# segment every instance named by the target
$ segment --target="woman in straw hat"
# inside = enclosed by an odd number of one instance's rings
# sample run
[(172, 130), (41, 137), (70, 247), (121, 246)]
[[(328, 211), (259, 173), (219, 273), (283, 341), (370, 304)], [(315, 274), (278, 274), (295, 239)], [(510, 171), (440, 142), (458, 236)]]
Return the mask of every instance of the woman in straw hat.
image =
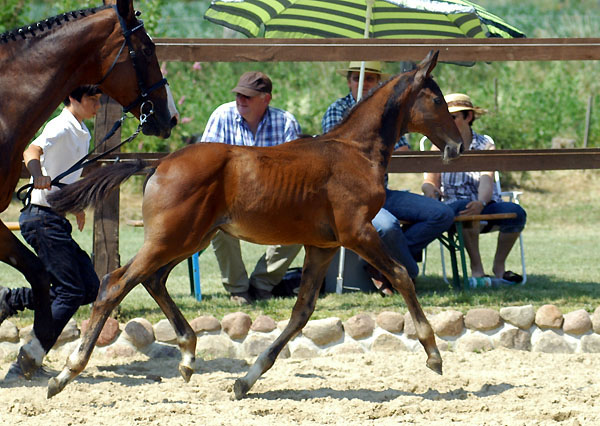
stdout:
[[(374, 218), (372, 222), (382, 239), (393, 252), (395, 257), (405, 266), (413, 281), (420, 272), (416, 261), (420, 261), (423, 249), (451, 226), (454, 216), (452, 209), (440, 202), (408, 191), (402, 191), (392, 190), (387, 187), (387, 175), (386, 178), (386, 200), (383, 207)], [(341, 75), (346, 77), (349, 90), (348, 95), (339, 99), (330, 105), (322, 120), (323, 133), (328, 132), (346, 116), (356, 103), (359, 81), (360, 61), (350, 62), (348, 67), (336, 71)], [(366, 61), (365, 66), (364, 86), (361, 98), (365, 96), (382, 82), (390, 76), (382, 72), (382, 62), (374, 61)], [(371, 277), (373, 284), (384, 297), (393, 293), (391, 286), (383, 275), (362, 260), (365, 269)], [(410, 150), (407, 140), (402, 136), (396, 145), (396, 150)], [(402, 228), (400, 220), (412, 223), (410, 227)]]
[[(516, 218), (490, 221), (483, 232), (499, 227), (497, 247), (492, 268), (495, 279), (486, 277), (482, 263), (479, 248), (479, 227), (472, 227), (464, 230), (465, 244), (470, 260), (472, 278), (469, 282), (475, 287), (482, 286), (490, 286), (494, 283), (513, 284), (523, 281), (521, 276), (505, 269), (505, 261), (526, 223), (526, 213), (520, 205), (502, 200), (494, 182), (494, 171), (487, 172), (460, 172), (426, 173), (422, 189), (426, 196), (441, 200), (452, 208), (456, 215), (475, 215), (479, 214), (516, 213)], [(491, 136), (478, 134), (472, 130), (472, 125), (475, 120), (486, 113), (486, 110), (474, 105), (467, 94), (455, 93), (445, 96), (445, 100), (465, 143), (465, 150), (491, 150), (496, 148)]]

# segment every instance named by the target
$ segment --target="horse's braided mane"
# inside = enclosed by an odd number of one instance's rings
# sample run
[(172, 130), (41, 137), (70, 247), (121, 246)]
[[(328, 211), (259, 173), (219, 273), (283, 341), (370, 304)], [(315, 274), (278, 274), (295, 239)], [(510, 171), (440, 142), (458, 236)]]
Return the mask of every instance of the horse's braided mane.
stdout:
[(6, 43), (20, 39), (25, 39), (30, 35), (35, 37), (38, 34), (51, 29), (55, 25), (59, 26), (71, 19), (75, 19), (96, 13), (98, 11), (103, 10), (113, 6), (107, 5), (102, 6), (68, 12), (63, 13), (53, 17), (50, 17), (38, 22), (18, 28), (10, 30), (4, 33), (0, 34), (0, 42)]

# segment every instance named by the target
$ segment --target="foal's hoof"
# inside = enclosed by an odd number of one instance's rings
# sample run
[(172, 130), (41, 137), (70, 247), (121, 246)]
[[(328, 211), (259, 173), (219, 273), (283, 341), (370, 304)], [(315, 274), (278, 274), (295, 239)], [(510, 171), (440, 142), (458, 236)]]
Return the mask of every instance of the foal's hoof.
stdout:
[(61, 384), (57, 378), (52, 378), (48, 381), (47, 398), (49, 399), (57, 394), (63, 390), (65, 386), (63, 383), (61, 386)]
[(245, 397), (248, 391), (249, 391), (249, 387), (246, 382), (242, 379), (237, 379), (234, 385), (234, 389), (235, 399), (239, 400)]
[(440, 355), (438, 354), (432, 354), (427, 360), (426, 364), (428, 368), (440, 375), (442, 375), (443, 374), (442, 369), (442, 360)]
[(191, 377), (194, 372), (194, 369), (188, 366), (180, 364), (179, 367), (179, 371), (181, 375), (186, 383), (190, 381)]

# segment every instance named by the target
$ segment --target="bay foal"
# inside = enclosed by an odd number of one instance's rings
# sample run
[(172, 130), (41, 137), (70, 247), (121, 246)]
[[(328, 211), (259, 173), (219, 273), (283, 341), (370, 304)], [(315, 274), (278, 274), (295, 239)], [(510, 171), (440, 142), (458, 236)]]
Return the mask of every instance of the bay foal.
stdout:
[(404, 267), (390, 256), (370, 221), (384, 203), (384, 173), (399, 135), (411, 131), (425, 134), (442, 150), (444, 161), (459, 155), (461, 139), (439, 88), (430, 75), (437, 62), (437, 53), (430, 53), (413, 71), (394, 77), (355, 107), (347, 118), (329, 133), (317, 137), (300, 139), (274, 147), (262, 148), (203, 143), (184, 148), (166, 157), (154, 168), (142, 162), (111, 165), (57, 193), (52, 206), (59, 211), (76, 210), (102, 199), (105, 193), (133, 174), (142, 170), (149, 174), (143, 199), (144, 242), (138, 253), (128, 263), (104, 277), (97, 300), (94, 304), (90, 322), (78, 348), (70, 355), (62, 372), (48, 383), (48, 397), (58, 394), (85, 367), (104, 324), (111, 312), (131, 289), (141, 282), (160, 306), (176, 331), (182, 355), (179, 371), (188, 381), (194, 369), (196, 336), (167, 292), (165, 285), (168, 274), (179, 262), (208, 245), (215, 232), (220, 229), (238, 238), (261, 244), (304, 244), (306, 253), (299, 295), (287, 327), (270, 347), (260, 355), (245, 377), (238, 379), (234, 386), (236, 398), (242, 398), (262, 374), (269, 369), (288, 340), (302, 329), (313, 312), (326, 270), (337, 249), (344, 246), (354, 251), (384, 274), (405, 299), (421, 342), (427, 354), (427, 367), (442, 373), (442, 361), (430, 326), (417, 299), (414, 287)]

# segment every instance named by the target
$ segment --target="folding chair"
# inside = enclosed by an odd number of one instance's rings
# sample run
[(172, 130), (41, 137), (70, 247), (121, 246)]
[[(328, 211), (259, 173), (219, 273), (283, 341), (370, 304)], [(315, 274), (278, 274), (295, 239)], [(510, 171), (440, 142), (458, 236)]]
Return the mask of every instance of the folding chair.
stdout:
[[(503, 192), (501, 189), (499, 172), (495, 170), (494, 177), (496, 186), (498, 192), (505, 201), (512, 202), (516, 204), (520, 204), (519, 198), (523, 191), (509, 191)], [(524, 251), (524, 246), (522, 232), (519, 236), (519, 245), (523, 280), (521, 284), (525, 284), (527, 280), (526, 267)], [(448, 247), (440, 239), (440, 253), (442, 269), (443, 279), (446, 283), (449, 283), (446, 272), (444, 249)], [(427, 248), (425, 248), (423, 252), (422, 275), (425, 275), (427, 255)], [(427, 151), (425, 144), (428, 138), (424, 136), (420, 139), (419, 146), (421, 151)], [(480, 225), (482, 230), (487, 224), (487, 222), (481, 220)], [(461, 260), (464, 266), (465, 264), (465, 258), (461, 259)], [(450, 235), (443, 238), (449, 239)]]

